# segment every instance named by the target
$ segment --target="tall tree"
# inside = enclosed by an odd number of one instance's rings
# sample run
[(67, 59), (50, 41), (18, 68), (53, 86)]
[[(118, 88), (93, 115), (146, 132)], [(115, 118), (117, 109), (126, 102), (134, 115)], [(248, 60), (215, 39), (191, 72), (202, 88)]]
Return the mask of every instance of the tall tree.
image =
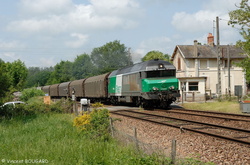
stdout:
[(154, 59), (158, 59), (168, 61), (170, 61), (170, 56), (167, 54), (163, 54), (162, 52), (158, 51), (152, 51), (148, 52), (141, 60), (144, 61), (148, 61)]
[(245, 58), (240, 64), (240, 66), (244, 68), (246, 71), (247, 81), (249, 85), (250, 83), (250, 8), (248, 0), (242, 0), (238, 6), (237, 7), (239, 8), (233, 11), (229, 12), (230, 19), (228, 23), (230, 25), (233, 27), (240, 26), (240, 33), (242, 36), (244, 40), (245, 41), (238, 41), (236, 45), (242, 48), (244, 51), (248, 56), (248, 58)]
[(54, 69), (52, 67), (46, 68), (48, 67), (43, 68), (35, 67), (29, 67), (28, 69), (28, 73), (27, 80), (25, 86), (27, 88), (39, 86), (43, 86), (46, 85), (47, 82), (50, 76), (50, 75)]
[(7, 64), (3, 63), (5, 62), (0, 59), (0, 85), (1, 83), (0, 88), (0, 101), (2, 101), (3, 97), (5, 97), (11, 85), (10, 80), (10, 78), (7, 72), (6, 65)]
[(133, 64), (130, 54), (129, 50), (125, 45), (120, 43), (120, 41), (115, 40), (115, 41), (107, 43), (103, 46), (96, 48), (94, 48), (91, 54), (91, 58), (94, 64), (97, 68), (99, 72), (100, 73), (104, 73), (117, 69)]
[(28, 70), (25, 65), (21, 60), (17, 60), (12, 63), (7, 63), (7, 71), (9, 75), (11, 80), (11, 84), (13, 88), (17, 90), (21, 90), (24, 87), (28, 73)]
[(89, 55), (85, 53), (85, 54), (80, 55), (76, 57), (73, 63), (73, 68), (72, 66), (73, 71), (72, 69), (74, 79), (81, 79), (92, 76), (93, 75), (94, 75), (96, 70), (93, 64)]
[(55, 65), (54, 70), (51, 74), (49, 79), (47, 83), (48, 84), (55, 84), (69, 81), (73, 79), (72, 72), (72, 62), (68, 61), (61, 61), (60, 63)]

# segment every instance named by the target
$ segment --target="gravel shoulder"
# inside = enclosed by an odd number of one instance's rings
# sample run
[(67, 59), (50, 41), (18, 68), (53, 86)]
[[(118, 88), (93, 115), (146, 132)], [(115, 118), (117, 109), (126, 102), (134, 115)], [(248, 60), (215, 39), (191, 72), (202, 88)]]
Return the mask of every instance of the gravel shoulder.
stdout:
[(233, 165), (237, 164), (242, 165), (242, 164), (246, 165), (250, 164), (250, 146), (247, 146), (215, 138), (191, 132), (185, 131), (184, 133), (179, 129), (163, 126), (125, 117), (117, 115), (111, 114), (111, 118), (122, 119), (114, 122), (114, 127), (121, 132), (133, 136), (133, 128), (137, 128), (137, 136), (139, 141), (156, 146), (166, 153), (167, 156), (169, 156), (171, 149), (171, 143), (174, 138), (177, 142), (177, 158), (197, 158), (202, 161), (207, 162), (212, 162), (216, 164), (226, 164)]

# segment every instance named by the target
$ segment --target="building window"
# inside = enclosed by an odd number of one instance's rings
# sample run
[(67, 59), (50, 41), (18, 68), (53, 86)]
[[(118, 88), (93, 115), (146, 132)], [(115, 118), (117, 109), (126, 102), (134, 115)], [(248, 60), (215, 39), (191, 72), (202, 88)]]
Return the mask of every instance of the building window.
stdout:
[(194, 68), (194, 60), (190, 59), (192, 60), (188, 60), (189, 69), (190, 68)]
[(181, 70), (181, 60), (182, 59), (178, 58), (178, 70)]
[(198, 91), (198, 82), (189, 82), (189, 91)]
[(207, 61), (208, 60), (200, 60), (200, 69), (207, 69), (208, 68)]
[[(228, 67), (228, 60), (225, 60), (224, 63), (224, 67)], [(232, 63), (231, 59), (229, 62), (230, 69), (232, 67), (231, 63)]]

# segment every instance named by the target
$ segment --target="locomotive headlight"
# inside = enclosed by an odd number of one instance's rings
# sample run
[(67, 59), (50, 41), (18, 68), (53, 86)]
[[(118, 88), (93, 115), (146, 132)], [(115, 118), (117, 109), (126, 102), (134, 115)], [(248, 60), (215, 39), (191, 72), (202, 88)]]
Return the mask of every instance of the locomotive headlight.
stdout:
[(156, 91), (160, 90), (156, 87), (151, 88), (154, 90), (152, 91)]
[(174, 90), (175, 87), (174, 86), (170, 86), (169, 88), (170, 90)]
[(158, 68), (160, 69), (164, 69), (164, 64), (160, 64), (162, 63), (158, 64)]

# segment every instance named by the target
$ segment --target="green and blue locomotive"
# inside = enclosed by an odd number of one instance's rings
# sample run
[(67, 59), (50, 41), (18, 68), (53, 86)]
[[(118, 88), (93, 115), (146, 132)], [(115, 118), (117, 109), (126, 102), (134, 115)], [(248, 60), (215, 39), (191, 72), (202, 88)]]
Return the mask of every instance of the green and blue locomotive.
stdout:
[(113, 71), (108, 78), (108, 96), (112, 104), (117, 104), (123, 102), (129, 103), (133, 103), (138, 106), (148, 107), (160, 107), (164, 108), (169, 106), (172, 102), (176, 101), (176, 98), (180, 96), (178, 88), (179, 83), (176, 77), (176, 68), (170, 63), (166, 61), (156, 59), (136, 64), (128, 67)]

